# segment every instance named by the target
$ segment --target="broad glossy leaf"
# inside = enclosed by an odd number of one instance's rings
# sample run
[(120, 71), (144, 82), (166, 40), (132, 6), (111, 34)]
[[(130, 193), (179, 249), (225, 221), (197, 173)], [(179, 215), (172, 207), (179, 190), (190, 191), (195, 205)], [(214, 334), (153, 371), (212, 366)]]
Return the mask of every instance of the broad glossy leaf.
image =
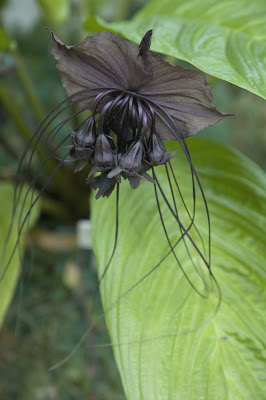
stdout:
[[(1, 205), (0, 210), (0, 246), (1, 250), (0, 254), (1, 258), (0, 273), (1, 277), (0, 286), (0, 327), (2, 323), (6, 312), (13, 295), (19, 275), (21, 261), (23, 241), (21, 236), (20, 245), (17, 247), (11, 262), (7, 269), (6, 268), (7, 263), (12, 253), (17, 241), (17, 230), (19, 218), (21, 212), (22, 221), (29, 208), (31, 199), (31, 195), (29, 195), (24, 205), (23, 202), (23, 193), (27, 194), (27, 188), (25, 187), (17, 207), (13, 227), (7, 243), (5, 245), (5, 240), (8, 232), (12, 215), (14, 186), (9, 183), (1, 182), (0, 187), (0, 201)], [(34, 224), (39, 212), (39, 208), (37, 204), (33, 209), (30, 217), (25, 225), (23, 230), (24, 232)], [(3, 253), (4, 255), (4, 261), (3, 258)]]
[(154, 32), (151, 49), (187, 61), (207, 73), (246, 89), (264, 98), (266, 98), (266, 6), (265, 0), (185, 0), (153, 0), (136, 15), (132, 20), (113, 24), (106, 24), (107, 29), (112, 30), (138, 43), (146, 31), (152, 28)]
[[(266, 198), (265, 193), (266, 181), (264, 173), (247, 158), (220, 144), (195, 138), (187, 140), (195, 167), (200, 177), (207, 199), (211, 218), (212, 234), (212, 269), (222, 291), (222, 303), (217, 315), (212, 319), (218, 299), (215, 292), (209, 292), (209, 299), (202, 299), (190, 286), (171, 255), (150, 275), (113, 306), (116, 300), (153, 268), (169, 249), (160, 221), (154, 197), (153, 184), (143, 181), (137, 190), (130, 189), (128, 182), (122, 183), (119, 202), (119, 231), (117, 249), (112, 263), (101, 284), (101, 294), (110, 336), (112, 343), (124, 343), (113, 348), (127, 399), (134, 400), (142, 399), (201, 400), (230, 400), (263, 399), (265, 391), (265, 371), (263, 361), (264, 315), (265, 250), (264, 243), (266, 222), (265, 218)], [(99, 276), (101, 276), (110, 256), (114, 242), (115, 222), (115, 194), (109, 199), (92, 200), (92, 221), (94, 250), (98, 261)], [(180, 150), (173, 160), (173, 166), (188, 207), (192, 207), (191, 176), (184, 156)], [(177, 226), (168, 209), (162, 201), (162, 211), (172, 243), (179, 234)], [(197, 226), (206, 240), (206, 215), (198, 192), (196, 215)], [(194, 280), (191, 264), (184, 246), (177, 245), (176, 253), (189, 276)], [(163, 167), (157, 167), (158, 175), (167, 195), (170, 194)], [(199, 257), (195, 256), (195, 264), (200, 264)], [(168, 150), (173, 150), (175, 143), (171, 143)]]

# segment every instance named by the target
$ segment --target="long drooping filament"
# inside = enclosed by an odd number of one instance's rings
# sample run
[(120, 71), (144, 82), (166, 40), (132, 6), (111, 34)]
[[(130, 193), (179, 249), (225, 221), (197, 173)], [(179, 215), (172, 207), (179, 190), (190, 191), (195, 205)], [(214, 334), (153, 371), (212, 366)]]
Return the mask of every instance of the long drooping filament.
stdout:
[[(165, 165), (166, 180), (170, 189), (171, 198), (168, 199), (158, 178), (154, 166), (150, 166), (154, 183), (154, 193), (158, 213), (169, 248), (169, 250), (162, 259), (118, 298), (105, 312), (109, 312), (130, 292), (144, 281), (158, 268), (169, 255), (173, 254), (175, 261), (192, 287), (201, 297), (205, 297), (193, 283), (177, 257), (176, 248), (179, 243), (183, 242), (192, 266), (204, 282), (204, 277), (197, 268), (189, 249), (189, 245), (193, 248), (205, 265), (220, 294), (220, 290), (211, 270), (211, 239), (210, 218), (207, 203), (201, 183), (191, 159), (190, 153), (176, 121), (171, 116), (160, 104), (144, 96), (110, 87), (97, 87), (90, 89), (85, 89), (71, 96), (58, 105), (47, 117), (34, 134), (20, 160), (17, 173), (18, 179), (14, 190), (13, 207), (10, 225), (6, 238), (2, 260), (5, 260), (5, 250), (13, 228), (18, 209), (17, 239), (13, 249), (1, 272), (0, 281), (3, 277), (18, 247), (22, 232), (33, 208), (59, 168), (65, 163), (76, 161), (69, 159), (70, 149), (61, 157), (58, 153), (70, 138), (71, 134), (64, 134), (55, 147), (55, 141), (65, 128), (76, 116), (86, 114), (91, 110), (91, 115), (95, 120), (98, 133), (102, 131), (113, 137), (116, 144), (118, 153), (125, 152), (129, 149), (131, 142), (141, 140), (146, 152), (150, 135), (160, 135), (156, 125), (156, 117), (170, 130), (184, 152), (191, 171), (193, 204), (192, 211), (189, 210), (179, 185), (170, 160)], [(203, 239), (195, 223), (196, 203), (196, 185), (198, 186), (205, 208), (208, 227), (208, 237), (207, 250)], [(117, 247), (119, 227), (119, 183), (116, 183), (116, 208), (114, 244), (109, 258), (98, 281), (96, 292), (112, 265)], [(176, 222), (179, 237), (172, 244), (163, 216), (159, 199), (160, 195)], [(38, 194), (35, 195), (35, 189), (39, 175), (41, 174), (47, 163), (52, 158), (58, 162), (51, 174), (43, 184)], [(33, 177), (26, 190), (24, 190), (24, 183), (19, 184), (19, 178), (24, 170), (23, 165), (27, 159), (27, 171), (35, 170)], [(189, 220), (187, 226), (181, 221), (176, 198), (175, 189), (176, 189), (183, 208)], [(63, 116), (69, 109), (74, 102), (82, 105), (80, 110), (68, 116), (60, 122), (56, 123), (57, 119)], [(40, 142), (44, 142), (47, 152), (42, 155), (37, 163), (33, 162)], [(191, 229), (195, 230), (201, 244), (201, 248), (196, 244), (190, 233)], [(87, 118), (85, 120), (73, 129), (81, 129)], [(30, 197), (30, 205), (26, 203)]]

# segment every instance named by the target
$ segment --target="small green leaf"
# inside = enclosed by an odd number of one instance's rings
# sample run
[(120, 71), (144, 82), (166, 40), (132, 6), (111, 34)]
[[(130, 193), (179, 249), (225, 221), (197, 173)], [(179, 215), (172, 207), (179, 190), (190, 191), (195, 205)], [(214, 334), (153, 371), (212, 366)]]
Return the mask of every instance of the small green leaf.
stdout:
[[(101, 284), (101, 296), (112, 343), (125, 343), (113, 347), (116, 360), (126, 395), (129, 400), (147, 399), (196, 400), (230, 400), (263, 399), (265, 391), (265, 378), (263, 346), (264, 330), (264, 316), (265, 248), (264, 243), (266, 223), (265, 217), (266, 199), (265, 193), (266, 181), (264, 173), (247, 158), (220, 144), (195, 138), (187, 140), (195, 167), (205, 192), (210, 212), (212, 235), (212, 270), (222, 290), (222, 303), (217, 315), (212, 318), (218, 299), (215, 293), (210, 293), (208, 300), (202, 299), (190, 286), (171, 255), (150, 275), (124, 297), (119, 298), (146, 274), (170, 250), (159, 217), (154, 196), (153, 184), (144, 181), (136, 191), (130, 188), (128, 182), (123, 181), (120, 189), (119, 208), (119, 229), (117, 249), (112, 263)], [(115, 229), (115, 194), (108, 199), (92, 200), (92, 221), (94, 250), (98, 261), (99, 277), (102, 274), (112, 251)], [(191, 174), (184, 156), (180, 150), (171, 162), (188, 207), (192, 208)], [(162, 201), (162, 211), (171, 240), (180, 235), (176, 223)], [(196, 224), (202, 235), (206, 238), (206, 214), (197, 194)], [(188, 275), (194, 280), (185, 246), (177, 246), (176, 253)], [(156, 171), (167, 196), (171, 195), (163, 167), (157, 167)], [(176, 145), (172, 142), (167, 149), (171, 152)], [(197, 266), (200, 261), (195, 257)]]
[[(21, 194), (22, 194), (17, 207), (13, 224), (13, 228), (6, 244), (5, 241), (9, 228), (12, 216), (14, 187), (13, 184), (1, 182), (0, 187), (0, 201), (1, 205), (0, 210), (0, 246), (2, 254), (0, 270), (1, 279), (0, 284), (0, 327), (4, 318), (4, 317), (13, 295), (20, 272), (21, 245), (23, 244), (23, 234), (21, 238), (19, 247), (17, 247), (12, 258), (10, 265), (6, 268), (9, 259), (17, 242), (17, 233), (19, 217), (21, 212), (22, 221), (28, 210), (30, 205), (31, 195), (29, 195), (24, 205), (23, 202), (24, 198), (23, 194), (27, 192), (27, 188), (25, 187)], [(39, 211), (39, 207), (35, 206), (28, 221), (25, 225), (23, 230), (24, 232), (33, 225), (37, 218)], [(4, 252), (4, 259), (2, 258)]]
[(260, 96), (266, 98), (266, 66), (265, 62), (266, 54), (266, 2), (262, 0), (185, 0), (153, 0), (145, 7), (131, 20), (118, 23), (106, 24), (106, 29), (119, 33), (129, 39), (139, 43), (146, 30), (154, 29), (154, 35), (151, 47), (154, 51), (176, 57), (189, 62), (204, 72), (232, 83)]

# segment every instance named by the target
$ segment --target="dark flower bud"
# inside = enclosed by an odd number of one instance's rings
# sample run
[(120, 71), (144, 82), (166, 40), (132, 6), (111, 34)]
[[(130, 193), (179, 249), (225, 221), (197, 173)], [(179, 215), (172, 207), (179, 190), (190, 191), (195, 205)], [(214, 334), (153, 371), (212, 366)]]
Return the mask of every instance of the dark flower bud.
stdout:
[(118, 167), (116, 168), (108, 174), (108, 178), (111, 178), (118, 174), (122, 173), (120, 172), (125, 172), (130, 175), (137, 175), (138, 172), (142, 169), (143, 151), (143, 144), (139, 141), (130, 146), (129, 150), (123, 155), (120, 158)]
[(95, 123), (94, 119), (90, 117), (87, 120), (81, 129), (76, 133), (75, 137), (75, 141), (79, 147), (89, 147), (93, 146), (95, 142), (94, 127)]
[(164, 164), (166, 163), (176, 154), (177, 150), (169, 154), (166, 150), (165, 146), (162, 140), (155, 134), (151, 134), (149, 140), (148, 150), (146, 154), (146, 161), (153, 166)]
[(130, 146), (129, 150), (121, 157), (119, 165), (121, 169), (128, 172), (129, 173), (133, 173), (137, 172), (141, 169), (143, 156), (143, 144), (139, 141)]
[(129, 149), (125, 154), (120, 157), (119, 164), (115, 169), (107, 174), (108, 178), (116, 178), (117, 182), (119, 182), (120, 173), (126, 179), (128, 179), (132, 188), (137, 188), (141, 179), (154, 183), (153, 179), (145, 172), (150, 168), (143, 163), (143, 154), (144, 150), (142, 142), (138, 141), (131, 145)]
[(115, 162), (114, 157), (115, 155), (113, 150), (115, 146), (111, 137), (106, 137), (108, 136), (103, 133), (101, 133), (97, 136), (95, 146), (95, 153), (93, 163), (95, 166), (97, 171), (99, 172), (103, 172), (110, 171), (114, 166)]
[(73, 146), (71, 147), (70, 154), (73, 158), (76, 158), (80, 160), (88, 160), (90, 157), (94, 149), (95, 140), (94, 127), (95, 121), (90, 116), (80, 130), (76, 132), (71, 129), (71, 135)]
[(100, 172), (108, 172), (115, 167), (116, 158), (114, 148), (115, 150), (115, 145), (112, 138), (108, 136), (103, 133), (97, 134), (95, 145), (94, 158), (91, 162), (92, 168), (87, 178), (87, 183), (91, 183), (93, 174), (97, 171)]

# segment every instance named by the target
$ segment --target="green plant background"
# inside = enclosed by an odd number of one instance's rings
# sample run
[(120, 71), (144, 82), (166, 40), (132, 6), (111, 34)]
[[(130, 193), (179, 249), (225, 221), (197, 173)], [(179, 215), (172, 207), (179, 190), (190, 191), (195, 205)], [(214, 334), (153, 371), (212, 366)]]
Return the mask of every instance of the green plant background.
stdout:
[[(154, 28), (152, 49), (165, 54), (169, 62), (203, 70), (212, 86), (215, 105), (223, 111), (235, 113), (236, 117), (203, 131), (199, 136), (231, 145), (245, 154), (265, 170), (265, 139), (265, 68), (265, 6), (263, 1), (205, 1), (190, 0), (186, 2), (168, 0), (147, 2), (139, 0), (87, 1), (12, 0), (0, 2), (0, 127), (0, 199), (5, 198), (7, 191), (4, 181), (14, 182), (19, 158), (23, 148), (41, 120), (65, 96), (50, 51), (50, 38), (43, 26), (50, 26), (66, 44), (75, 44), (88, 33), (106, 29), (117, 32), (138, 43), (147, 29)], [(123, 389), (110, 348), (87, 347), (84, 343), (69, 362), (51, 373), (49, 367), (69, 355), (91, 322), (101, 315), (100, 299), (97, 300), (93, 316), (89, 313), (97, 280), (94, 262), (90, 252), (77, 249), (75, 239), (75, 220), (88, 217), (89, 188), (84, 183), (86, 174), (72, 176), (72, 168), (64, 168), (49, 187), (40, 204), (40, 220), (26, 240), (26, 255), (16, 295), (2, 326), (0, 338), (0, 398), (19, 399), (125, 399), (124, 389), (129, 398), (134, 398), (148, 390), (153, 390), (158, 399), (163, 398), (159, 393), (167, 393), (167, 385), (153, 384), (150, 379), (155, 363), (147, 364), (147, 385), (135, 375), (141, 370), (135, 352), (142, 348), (142, 372), (145, 367), (145, 354), (159, 345), (158, 358), (166, 348), (169, 340), (150, 343), (142, 347), (138, 345), (115, 348), (115, 355), (122, 379)], [(260, 336), (255, 337), (246, 323), (238, 324), (238, 337), (222, 342), (218, 333), (208, 345), (216, 347), (212, 360), (209, 356), (204, 377), (199, 372), (207, 334), (211, 333), (216, 322), (229, 336), (231, 327), (225, 315), (225, 309), (233, 314), (237, 310), (259, 330), (263, 316), (259, 304), (261, 281), (264, 265), (254, 270), (263, 251), (259, 248), (262, 238), (262, 204), (260, 191), (262, 172), (250, 162), (229, 150), (223, 150), (226, 160), (219, 158), (220, 166), (227, 170), (235, 198), (232, 203), (227, 185), (221, 183), (219, 201), (213, 197), (210, 182), (204, 187), (210, 198), (213, 218), (220, 231), (224, 229), (239, 244), (226, 249), (227, 255), (234, 250), (233, 258), (238, 266), (237, 271), (225, 267), (216, 273), (226, 298), (219, 315), (206, 329), (199, 330), (200, 343), (191, 348), (197, 356), (181, 354), (187, 369), (193, 371), (201, 381), (209, 382), (207, 398), (212, 399), (214, 378), (209, 380), (208, 372), (212, 366), (224, 384), (218, 383), (220, 399), (243, 397), (243, 391), (249, 394), (249, 398), (261, 398), (260, 370), (253, 376), (250, 371), (261, 366)], [(92, 334), (87, 337), (91, 346), (110, 342), (103, 319), (99, 319)], [(209, 182), (210, 170), (197, 155), (194, 147), (199, 141), (193, 137), (190, 141), (204, 181)], [(181, 396), (195, 396), (200, 385), (194, 379), (193, 386), (185, 370), (177, 377), (186, 381), (189, 388)], [(1, 242), (7, 229), (8, 217), (7, 208), (11, 206), (12, 196), (10, 188), (6, 207), (2, 207), (4, 218), (1, 223)], [(217, 242), (227, 244), (223, 234), (219, 241), (214, 232), (215, 255), (219, 265), (225, 266)], [(242, 293), (246, 284), (249, 295), (241, 294), (245, 301), (240, 304), (236, 299), (230, 311), (228, 295)], [(212, 164), (220, 145), (211, 144), (205, 146), (207, 158)], [(253, 255), (253, 263), (238, 253), (242, 247), (242, 237)], [(50, 164), (36, 183), (38, 190), (55, 165)], [(112, 339), (117, 339), (116, 328), (109, 313), (107, 321)], [(223, 224), (219, 213), (225, 212), (230, 220)], [(242, 354), (239, 359), (234, 359), (234, 370), (230, 362), (232, 354)], [(219, 358), (232, 367), (221, 370)], [(99, 212), (100, 202), (94, 205), (94, 221)], [(100, 268), (103, 264), (102, 256), (95, 246)], [(130, 394), (140, 382), (141, 388), (136, 396)], [(236, 293), (230, 293), (231, 278), (237, 289)], [(109, 213), (106, 224), (113, 224), (113, 213)], [(143, 184), (139, 190), (133, 193), (137, 200), (142, 189), (146, 193)], [(178, 390), (173, 382), (175, 375), (171, 375), (172, 389), (177, 394)], [(108, 300), (109, 293), (107, 289), (102, 294), (104, 302)], [(182, 157), (178, 153), (176, 164), (181, 167)], [(185, 338), (190, 349), (192, 335)], [(14, 272), (11, 284), (15, 284), (17, 278)], [(131, 359), (135, 368), (126, 364)], [(227, 169), (229, 164), (233, 166), (232, 173)], [(0, 297), (4, 294), (2, 281)], [(246, 211), (237, 213), (240, 206)], [(256, 360), (255, 368), (250, 359)], [(250, 380), (244, 384), (247, 374)], [(128, 190), (126, 181), (124, 193)], [(228, 392), (221, 392), (223, 386)], [(195, 363), (191, 369), (190, 361)]]

